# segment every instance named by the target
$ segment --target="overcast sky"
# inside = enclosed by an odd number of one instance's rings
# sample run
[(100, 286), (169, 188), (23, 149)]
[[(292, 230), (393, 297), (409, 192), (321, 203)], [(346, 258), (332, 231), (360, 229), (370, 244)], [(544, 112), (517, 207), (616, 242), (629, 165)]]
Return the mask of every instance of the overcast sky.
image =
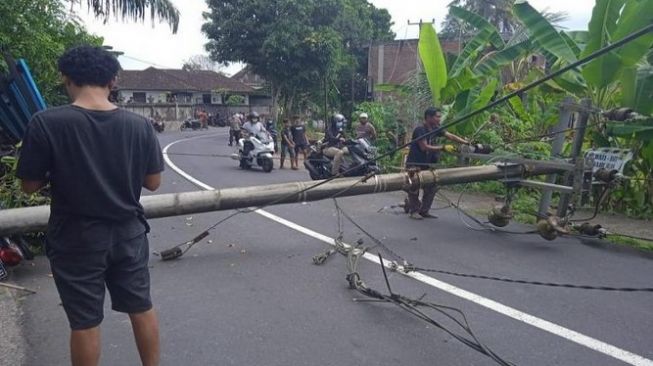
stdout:
[[(180, 68), (184, 61), (194, 55), (206, 53), (203, 47), (207, 40), (200, 30), (203, 22), (202, 13), (208, 9), (204, 0), (172, 0), (180, 10), (181, 16), (178, 34), (173, 35), (166, 24), (157, 24), (153, 27), (149, 19), (142, 23), (134, 23), (112, 20), (107, 24), (92, 17), (83, 6), (77, 5), (76, 10), (89, 31), (105, 38), (105, 43), (126, 54), (119, 58), (124, 69), (143, 69), (150, 66), (162, 68)], [(377, 7), (387, 9), (393, 18), (394, 24), (393, 29), (399, 39), (416, 38), (418, 34), (418, 27), (406, 25), (408, 21), (417, 22), (422, 18), (425, 22), (435, 19), (436, 29), (440, 29), (441, 24), (447, 13), (447, 5), (451, 0), (370, 0)], [(568, 20), (561, 24), (569, 30), (585, 30), (590, 17), (594, 0), (529, 0), (537, 10), (563, 11), (568, 14)], [(233, 65), (225, 71), (230, 75), (241, 69), (242, 65)]]

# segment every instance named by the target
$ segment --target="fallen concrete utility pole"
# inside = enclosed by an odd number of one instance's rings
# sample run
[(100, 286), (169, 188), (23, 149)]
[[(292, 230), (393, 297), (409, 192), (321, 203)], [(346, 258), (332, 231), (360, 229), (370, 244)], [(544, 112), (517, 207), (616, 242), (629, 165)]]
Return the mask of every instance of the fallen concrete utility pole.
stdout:
[[(564, 172), (564, 167), (547, 164), (532, 163), (528, 164), (500, 163), (494, 165), (490, 165), (433, 170), (420, 172), (411, 177), (407, 172), (402, 173), (378, 175), (356, 184), (361, 178), (348, 178), (336, 179), (313, 188), (319, 181), (298, 182), (238, 188), (230, 188), (211, 191), (201, 191), (145, 196), (141, 200), (146, 216), (150, 219), (206, 212), (265, 206), (271, 202), (278, 204), (323, 200), (337, 195), (341, 197), (403, 190), (407, 187), (414, 189), (435, 184), (444, 186), (464, 183), (516, 178)], [(50, 213), (49, 205), (34, 207), (0, 210), (0, 236), (41, 231), (46, 229)]]

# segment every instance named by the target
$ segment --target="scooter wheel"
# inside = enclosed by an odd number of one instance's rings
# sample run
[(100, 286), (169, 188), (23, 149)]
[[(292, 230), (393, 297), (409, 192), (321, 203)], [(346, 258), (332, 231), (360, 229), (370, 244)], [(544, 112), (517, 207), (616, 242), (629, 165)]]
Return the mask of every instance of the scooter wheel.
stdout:
[(314, 180), (319, 180), (323, 179), (320, 175), (313, 172), (314, 171), (309, 170), (309, 174), (311, 179)]
[(270, 159), (266, 159), (261, 162), (263, 171), (267, 173), (271, 172), (273, 169), (273, 161)]

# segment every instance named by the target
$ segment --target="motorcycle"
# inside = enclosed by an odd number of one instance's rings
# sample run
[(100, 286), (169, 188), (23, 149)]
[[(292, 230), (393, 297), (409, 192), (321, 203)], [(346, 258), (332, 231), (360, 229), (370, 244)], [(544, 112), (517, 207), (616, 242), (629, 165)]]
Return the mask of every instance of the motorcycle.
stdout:
[[(370, 144), (368, 140), (364, 138), (353, 139), (348, 140), (344, 143), (350, 152), (344, 156), (343, 163), (340, 168), (340, 173), (344, 173), (345, 177), (360, 176), (364, 176), (371, 173), (379, 173), (380, 170), (375, 161), (376, 153), (376, 148)], [(327, 179), (331, 177), (332, 159), (324, 155), (323, 151), (326, 147), (321, 140), (310, 146), (310, 152), (304, 164), (312, 180), (317, 180)]]
[(156, 132), (161, 133), (163, 132), (165, 128), (165, 123), (162, 121), (152, 120), (150, 121)]
[(197, 119), (192, 119), (188, 118), (182, 123), (180, 127), (180, 131), (191, 130), (195, 131), (201, 129), (201, 124), (199, 120)]
[(34, 256), (24, 238), (20, 237), (13, 238), (3, 237), (0, 240), (0, 280), (4, 279), (8, 276), (7, 267), (11, 267), (16, 266), (24, 260), (32, 260)]
[(263, 171), (268, 173), (273, 170), (274, 141), (272, 139), (270, 134), (266, 131), (262, 131), (255, 136), (245, 134), (246, 136), (239, 139), (238, 142), (238, 152), (231, 155), (232, 159), (240, 161), (240, 169), (249, 169), (255, 164), (261, 167)]

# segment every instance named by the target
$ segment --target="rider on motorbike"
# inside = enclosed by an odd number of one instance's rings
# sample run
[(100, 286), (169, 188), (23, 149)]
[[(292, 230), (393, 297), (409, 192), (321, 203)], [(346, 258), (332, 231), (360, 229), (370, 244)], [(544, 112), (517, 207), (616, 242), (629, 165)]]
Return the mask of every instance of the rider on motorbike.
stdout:
[(339, 173), (345, 154), (349, 154), (347, 147), (343, 145), (346, 141), (346, 133), (345, 129), (346, 125), (346, 120), (342, 114), (336, 113), (331, 119), (330, 125), (326, 130), (326, 142), (327, 146), (323, 151), (324, 155), (333, 159), (332, 169), (331, 173), (335, 176)]
[[(242, 129), (247, 132), (251, 136), (258, 137), (262, 132), (266, 132), (266, 130), (262, 123), (260, 122), (260, 118), (258, 112), (253, 111), (247, 115), (247, 121), (243, 124)], [(248, 154), (251, 149), (250, 144), (246, 144), (244, 154)]]
[(265, 127), (263, 125), (260, 121), (259, 115), (257, 112), (253, 111), (247, 115), (247, 120), (242, 127), (251, 135), (258, 136), (259, 133), (265, 131)]

